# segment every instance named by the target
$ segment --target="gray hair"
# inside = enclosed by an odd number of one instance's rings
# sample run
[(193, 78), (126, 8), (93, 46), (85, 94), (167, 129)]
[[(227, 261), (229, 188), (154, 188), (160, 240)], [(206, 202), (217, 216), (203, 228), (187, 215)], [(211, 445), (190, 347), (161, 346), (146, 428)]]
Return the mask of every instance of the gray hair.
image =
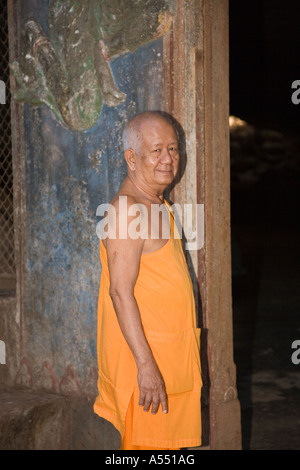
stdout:
[(135, 115), (133, 118), (131, 118), (124, 128), (122, 136), (123, 146), (124, 152), (128, 149), (133, 149), (138, 155), (140, 151), (140, 146), (142, 142), (142, 138), (140, 132), (140, 128), (143, 122), (150, 119), (162, 119), (169, 123), (173, 127), (178, 138), (177, 130), (167, 117), (165, 117), (162, 113), (155, 111), (146, 111)]

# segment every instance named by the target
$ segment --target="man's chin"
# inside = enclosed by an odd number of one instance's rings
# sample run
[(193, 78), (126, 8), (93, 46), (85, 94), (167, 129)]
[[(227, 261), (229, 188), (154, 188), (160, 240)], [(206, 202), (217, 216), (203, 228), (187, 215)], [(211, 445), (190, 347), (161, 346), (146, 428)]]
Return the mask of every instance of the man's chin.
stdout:
[(174, 174), (171, 172), (160, 172), (158, 176), (158, 180), (159, 178), (160, 182), (165, 182), (163, 183), (170, 184), (174, 179)]

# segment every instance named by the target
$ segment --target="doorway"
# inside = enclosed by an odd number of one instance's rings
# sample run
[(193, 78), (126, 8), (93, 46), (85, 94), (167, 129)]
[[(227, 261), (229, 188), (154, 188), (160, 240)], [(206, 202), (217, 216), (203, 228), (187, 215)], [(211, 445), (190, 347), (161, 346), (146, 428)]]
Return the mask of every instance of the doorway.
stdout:
[(295, 44), (299, 44), (300, 34), (298, 21), (300, 8), (298, 0), (268, 0), (251, 1), (230, 0), (230, 85), (231, 171), (232, 275), (233, 301), (234, 354), (237, 371), (237, 385), (241, 404), (243, 448), (253, 450), (300, 449), (299, 437), (300, 429), (299, 366), (291, 361), (293, 341), (300, 338), (300, 331), (298, 318), (300, 309), (299, 288), (299, 236), (300, 228), (298, 212), (300, 164), (300, 107), (292, 103), (292, 83), (300, 77), (299, 52)]

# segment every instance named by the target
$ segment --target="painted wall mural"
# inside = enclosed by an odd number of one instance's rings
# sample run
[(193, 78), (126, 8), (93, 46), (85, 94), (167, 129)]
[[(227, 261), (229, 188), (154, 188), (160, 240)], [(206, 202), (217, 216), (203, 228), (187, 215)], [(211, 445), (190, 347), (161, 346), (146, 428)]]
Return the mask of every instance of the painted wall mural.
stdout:
[(126, 94), (118, 89), (113, 76), (110, 64), (111, 60), (128, 51), (133, 52), (143, 45), (162, 37), (170, 29), (172, 18), (165, 0), (50, 0), (48, 8), (48, 35), (37, 21), (31, 19), (26, 22), (23, 33), (20, 62), (14, 62), (11, 67), (19, 87), (15, 98), (20, 101), (26, 101), (34, 105), (46, 104), (52, 110), (59, 121), (72, 129), (85, 130), (92, 128), (97, 122), (104, 103), (113, 108), (126, 100)]
[[(99, 240), (96, 234), (97, 222), (96, 209), (101, 204), (109, 202), (118, 189), (127, 169), (123, 154), (121, 135), (124, 125), (135, 113), (145, 110), (164, 109), (163, 50), (162, 38), (148, 40), (157, 37), (157, 24), (162, 25), (160, 13), (170, 10), (160, 2), (143, 0), (86, 2), (78, 1), (26, 0), (18, 3), (19, 42), (22, 56), (19, 60), (20, 83), (17, 97), (24, 100), (23, 113), (24, 118), (23, 141), (25, 211), (23, 218), (23, 236), (24, 270), (22, 274), (24, 299), (22, 323), (22, 364), (16, 380), (19, 384), (78, 394), (96, 388), (96, 316), (101, 267), (99, 255)], [(98, 58), (103, 65), (103, 54), (112, 59), (104, 64), (111, 78), (110, 86), (121, 99), (111, 103), (96, 81), (95, 55), (88, 53), (87, 34), (94, 49), (101, 39), (104, 50)], [(61, 87), (65, 81), (72, 90), (70, 99), (76, 110), (68, 122), (63, 112), (66, 96)], [(36, 58), (28, 49), (28, 42), (23, 44), (22, 35), (35, 27), (44, 34), (34, 36)], [(77, 29), (83, 32), (78, 38), (77, 53), (73, 47)], [(89, 57), (90, 70), (84, 70), (84, 64)], [(150, 29), (149, 18), (153, 13), (154, 19)], [(62, 83), (58, 79), (58, 71), (63, 74)], [(55, 18), (56, 41), (52, 27)], [(144, 29), (147, 24), (154, 36)], [(60, 20), (63, 34), (58, 34)], [(81, 56), (80, 44), (85, 45)], [(88, 82), (80, 81), (82, 74)], [(102, 13), (100, 29), (98, 18)], [(100, 12), (99, 4), (106, 7)], [(140, 36), (130, 31), (132, 27)], [(45, 52), (44, 62), (40, 59)]]

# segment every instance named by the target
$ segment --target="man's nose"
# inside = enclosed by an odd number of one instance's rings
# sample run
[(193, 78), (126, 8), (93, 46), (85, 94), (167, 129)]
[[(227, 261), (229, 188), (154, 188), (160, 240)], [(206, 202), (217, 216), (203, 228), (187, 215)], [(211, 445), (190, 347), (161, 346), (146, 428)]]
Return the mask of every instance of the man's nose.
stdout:
[(161, 160), (161, 162), (167, 164), (171, 164), (172, 162), (172, 158), (170, 153), (168, 149), (164, 149), (162, 153)]

